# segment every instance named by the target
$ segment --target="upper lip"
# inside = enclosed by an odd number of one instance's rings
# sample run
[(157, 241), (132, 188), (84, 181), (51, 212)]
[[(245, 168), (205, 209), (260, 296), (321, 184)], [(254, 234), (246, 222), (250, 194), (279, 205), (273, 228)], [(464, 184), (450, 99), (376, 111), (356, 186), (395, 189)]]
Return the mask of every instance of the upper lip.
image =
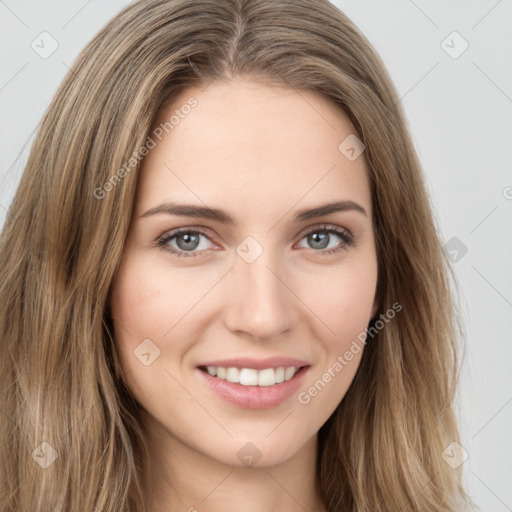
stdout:
[(299, 368), (305, 366), (309, 366), (308, 362), (294, 358), (281, 356), (275, 356), (262, 359), (258, 359), (250, 357), (241, 357), (217, 360), (213, 360), (204, 362), (197, 366), (226, 367), (249, 368), (259, 370), (271, 368), (288, 367), (295, 367)]

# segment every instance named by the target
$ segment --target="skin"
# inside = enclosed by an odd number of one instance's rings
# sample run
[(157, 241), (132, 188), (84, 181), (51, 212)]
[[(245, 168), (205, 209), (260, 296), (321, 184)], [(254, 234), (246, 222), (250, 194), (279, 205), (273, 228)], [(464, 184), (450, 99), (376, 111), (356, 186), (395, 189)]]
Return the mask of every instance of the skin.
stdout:
[[(306, 404), (299, 403), (296, 393), (276, 407), (251, 411), (223, 400), (196, 375), (196, 366), (205, 361), (238, 356), (261, 358), (279, 355), (304, 359), (311, 365), (299, 392), (309, 389), (348, 349), (376, 312), (377, 257), (373, 231), (370, 186), (364, 153), (352, 162), (338, 150), (338, 144), (355, 131), (342, 111), (318, 94), (238, 78), (185, 90), (161, 111), (154, 127), (165, 121), (192, 96), (199, 102), (145, 157), (140, 173), (134, 211), (119, 270), (113, 283), (112, 308), (117, 348), (130, 390), (146, 410), (144, 422), (151, 459), (145, 482), (152, 511), (267, 511), (326, 510), (314, 486), (317, 433), (343, 398), (358, 368), (362, 350)], [(147, 210), (170, 200), (227, 210), (236, 222), (232, 227), (216, 221), (161, 213), (141, 218)], [(194, 257), (177, 257), (157, 245), (158, 238), (176, 228), (205, 228)], [(362, 205), (367, 215), (350, 209), (299, 222), (293, 219), (299, 210), (348, 199)], [(329, 248), (317, 248), (306, 235), (311, 231), (323, 233), (324, 225), (347, 229), (355, 238), (355, 245), (345, 245), (338, 235), (330, 235)], [(264, 251), (251, 263), (247, 263), (235, 249), (248, 236), (252, 236)], [(146, 367), (133, 352), (147, 338), (161, 351), (158, 357)], [(262, 456), (255, 467), (246, 467), (236, 455), (249, 442), (256, 446)], [(184, 240), (175, 238), (166, 245), (184, 253)], [(337, 253), (325, 254), (328, 249), (342, 247)]]

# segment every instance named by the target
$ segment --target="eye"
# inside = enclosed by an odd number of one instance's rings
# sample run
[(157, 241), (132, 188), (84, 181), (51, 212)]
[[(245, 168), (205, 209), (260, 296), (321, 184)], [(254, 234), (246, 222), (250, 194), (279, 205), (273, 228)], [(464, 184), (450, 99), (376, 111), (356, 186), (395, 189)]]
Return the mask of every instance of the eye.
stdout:
[(204, 231), (198, 228), (193, 229), (187, 228), (185, 229), (179, 228), (171, 232), (165, 234), (159, 238), (157, 245), (163, 249), (179, 257), (193, 257), (197, 256), (196, 251), (201, 252), (209, 248), (208, 245), (211, 241)]
[[(157, 246), (170, 253), (179, 257), (195, 257), (206, 250), (215, 246), (208, 235), (207, 232), (200, 228), (179, 228), (164, 234), (157, 240)], [(344, 229), (336, 226), (327, 226), (323, 225), (312, 229), (300, 238), (302, 243), (303, 239), (313, 251), (325, 255), (339, 252), (354, 244), (354, 236)], [(299, 244), (298, 247), (309, 247)]]
[[(342, 250), (354, 244), (354, 237), (346, 230), (342, 228), (331, 226), (332, 227), (321, 226), (307, 232), (302, 238), (309, 246), (309, 248), (316, 249), (323, 254), (331, 254)], [(304, 245), (299, 245), (299, 247), (304, 247)]]

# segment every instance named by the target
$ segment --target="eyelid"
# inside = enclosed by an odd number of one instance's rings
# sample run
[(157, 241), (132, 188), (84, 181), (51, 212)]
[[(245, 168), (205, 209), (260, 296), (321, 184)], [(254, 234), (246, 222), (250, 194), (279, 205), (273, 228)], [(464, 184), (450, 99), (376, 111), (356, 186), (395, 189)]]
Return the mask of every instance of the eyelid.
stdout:
[(305, 236), (312, 232), (317, 231), (330, 230), (334, 231), (339, 234), (344, 234), (352, 240), (355, 240), (355, 235), (348, 229), (344, 227), (333, 224), (323, 223), (315, 225), (305, 228), (296, 235), (300, 240)]

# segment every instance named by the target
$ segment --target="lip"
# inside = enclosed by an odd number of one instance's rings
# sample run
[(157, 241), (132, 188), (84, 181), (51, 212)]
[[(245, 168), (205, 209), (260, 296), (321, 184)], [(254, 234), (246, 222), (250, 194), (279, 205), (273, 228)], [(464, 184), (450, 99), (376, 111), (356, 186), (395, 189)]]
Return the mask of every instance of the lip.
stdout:
[(228, 367), (232, 366), (243, 368), (263, 369), (284, 366), (295, 366), (301, 368), (290, 380), (270, 386), (245, 386), (238, 383), (233, 383), (210, 375), (197, 367), (195, 371), (200, 379), (213, 391), (224, 400), (239, 407), (247, 409), (267, 409), (276, 407), (288, 399), (297, 392), (310, 368), (306, 362), (290, 358), (272, 358), (261, 360), (256, 360), (248, 358), (240, 358), (218, 361), (212, 361), (200, 366), (215, 366)]
[(194, 369), (197, 373), (209, 387), (212, 390), (225, 400), (242, 408), (251, 409), (268, 409), (278, 406), (292, 396), (300, 387), (310, 367), (302, 367), (290, 380), (270, 386), (245, 386), (238, 383), (234, 383), (212, 376), (198, 368)]
[(281, 356), (275, 356), (262, 359), (257, 359), (249, 357), (242, 357), (203, 362), (196, 366), (232, 367), (243, 368), (247, 368), (261, 370), (269, 368), (288, 367), (292, 366), (297, 367), (309, 366), (310, 363), (299, 359)]

